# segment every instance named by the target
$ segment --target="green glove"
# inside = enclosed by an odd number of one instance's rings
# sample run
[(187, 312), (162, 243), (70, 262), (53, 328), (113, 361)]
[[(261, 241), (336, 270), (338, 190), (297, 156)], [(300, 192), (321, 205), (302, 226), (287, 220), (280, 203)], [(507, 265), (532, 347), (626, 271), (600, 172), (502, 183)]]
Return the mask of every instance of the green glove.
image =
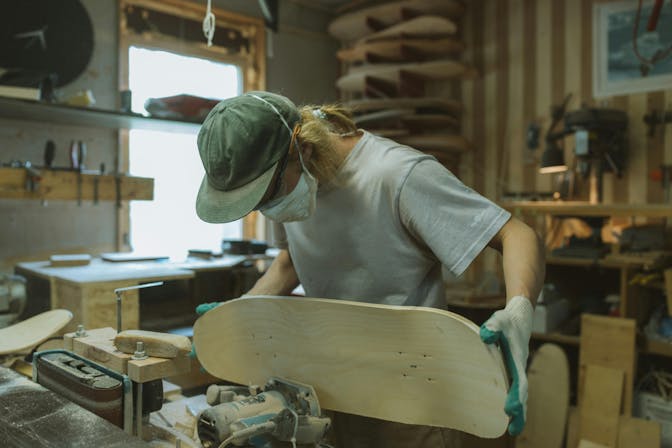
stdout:
[(528, 346), (531, 333), (533, 310), (531, 302), (523, 296), (516, 296), (509, 301), (504, 309), (496, 312), (480, 327), (480, 338), (487, 344), (499, 343), (502, 349), (509, 372), (512, 377), (512, 383), (504, 407), (505, 413), (510, 416), (509, 435), (518, 435), (523, 429), (526, 419), (526, 407), (528, 392), (526, 369), (528, 354)]
[(220, 305), (223, 302), (208, 302), (210, 303), (205, 303), (199, 304), (196, 308), (196, 313), (200, 316), (204, 314), (214, 308)]

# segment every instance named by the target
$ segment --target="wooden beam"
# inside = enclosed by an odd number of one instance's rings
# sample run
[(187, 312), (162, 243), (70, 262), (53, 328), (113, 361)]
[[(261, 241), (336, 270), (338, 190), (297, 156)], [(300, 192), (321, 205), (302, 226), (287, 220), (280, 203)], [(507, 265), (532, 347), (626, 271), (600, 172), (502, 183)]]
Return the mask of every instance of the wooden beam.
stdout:
[[(37, 170), (39, 174), (35, 178), (31, 192), (30, 180), (27, 170), (23, 168), (0, 168), (0, 198), (11, 199), (94, 200), (117, 200), (117, 176), (111, 174), (101, 175), (97, 174), (81, 173), (75, 171)], [(136, 177), (122, 175), (118, 176), (120, 200), (153, 200), (154, 180), (150, 178)]]

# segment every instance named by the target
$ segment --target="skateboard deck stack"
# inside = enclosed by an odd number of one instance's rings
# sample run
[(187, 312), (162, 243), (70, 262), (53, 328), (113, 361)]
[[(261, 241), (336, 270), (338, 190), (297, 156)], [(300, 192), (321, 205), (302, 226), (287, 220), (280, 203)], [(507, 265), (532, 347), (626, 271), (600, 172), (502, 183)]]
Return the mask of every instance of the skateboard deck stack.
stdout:
[(447, 168), (457, 174), (462, 153), (471, 149), (471, 143), (460, 134), (460, 120), (461, 104), (443, 92), (454, 92), (454, 82), (476, 75), (474, 69), (459, 60), (464, 45), (457, 36), (459, 23), (465, 8), (462, 2), (454, 0), (405, 0), (388, 2), (345, 12), (331, 22), (328, 33), (341, 41), (343, 47), (336, 53), (343, 66), (343, 74), (336, 82), (343, 102), (353, 108), (357, 125), (375, 134), (386, 137), (432, 155)]

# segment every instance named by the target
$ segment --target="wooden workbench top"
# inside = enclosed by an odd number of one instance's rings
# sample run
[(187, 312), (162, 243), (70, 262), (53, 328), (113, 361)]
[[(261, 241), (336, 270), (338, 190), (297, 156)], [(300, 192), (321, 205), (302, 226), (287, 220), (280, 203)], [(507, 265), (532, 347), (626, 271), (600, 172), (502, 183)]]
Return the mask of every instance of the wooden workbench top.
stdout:
[(182, 261), (162, 260), (157, 261), (111, 262), (96, 258), (88, 265), (59, 267), (51, 266), (49, 261), (25, 262), (16, 264), (17, 270), (23, 270), (42, 278), (48, 279), (55, 278), (76, 283), (93, 283), (130, 280), (141, 281), (172, 280), (194, 278), (195, 272), (232, 269), (247, 261), (273, 259), (271, 255), (225, 255), (208, 259), (204, 259), (192, 257)]
[(163, 261), (131, 262), (108, 262), (95, 258), (90, 264), (82, 266), (56, 267), (51, 266), (49, 261), (17, 263), (18, 270), (24, 270), (43, 278), (55, 278), (76, 283), (93, 283), (130, 280), (143, 281), (186, 279), (194, 277), (194, 272), (171, 263)]
[(0, 408), (3, 409), (0, 419), (0, 438), (3, 446), (58, 447), (87, 448), (91, 447), (124, 448), (137, 448), (151, 446), (139, 439), (126, 434), (123, 430), (55, 393), (5, 367), (0, 367)]

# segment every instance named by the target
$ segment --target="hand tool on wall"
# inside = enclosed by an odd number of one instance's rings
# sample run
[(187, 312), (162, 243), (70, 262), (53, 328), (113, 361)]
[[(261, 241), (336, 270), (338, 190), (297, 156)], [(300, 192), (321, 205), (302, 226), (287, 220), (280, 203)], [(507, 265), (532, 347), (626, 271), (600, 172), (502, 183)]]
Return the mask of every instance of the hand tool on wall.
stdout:
[(23, 164), (27, 174), (26, 181), (26, 190), (32, 192), (36, 192), (39, 188), (39, 183), (41, 179), (41, 174), (37, 169), (32, 166), (31, 162), (27, 161)]
[(54, 157), (55, 157), (55, 145), (53, 141), (52, 140), (48, 140), (45, 147), (44, 158), (44, 164), (45, 168), (50, 169), (52, 169)]
[(93, 202), (96, 206), (99, 202), (99, 187), (100, 175), (103, 175), (105, 171), (105, 164), (101, 162), (99, 172), (94, 179), (94, 198)]
[(84, 142), (80, 140), (76, 142), (73, 140), (71, 144), (70, 153), (71, 164), (71, 168), (78, 171), (77, 188), (77, 201), (79, 207), (82, 203), (82, 172), (84, 168), (84, 162), (86, 155), (87, 150), (86, 146)]

